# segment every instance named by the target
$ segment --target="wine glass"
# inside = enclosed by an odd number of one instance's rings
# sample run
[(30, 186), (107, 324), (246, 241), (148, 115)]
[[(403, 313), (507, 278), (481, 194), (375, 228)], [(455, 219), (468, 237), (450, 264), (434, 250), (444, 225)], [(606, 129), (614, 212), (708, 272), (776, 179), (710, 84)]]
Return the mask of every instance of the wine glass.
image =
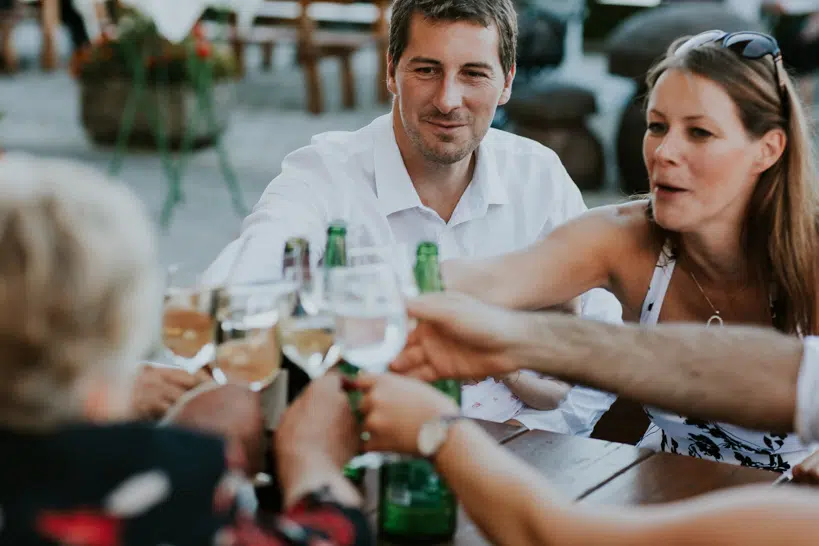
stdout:
[(324, 280), (325, 272), (324, 268), (306, 269), (300, 266), (285, 271), (285, 279), (295, 285), (296, 289), (280, 301), (279, 338), (283, 353), (312, 379), (319, 377), (338, 362), (340, 356), (338, 348), (335, 344), (335, 318), (328, 307), (324, 297)]
[[(359, 369), (371, 373), (383, 373), (405, 345), (407, 336), (407, 320), (404, 296), (399, 278), (391, 264), (382, 262), (331, 269), (327, 273), (326, 300), (335, 318), (336, 329), (335, 342), (344, 360)], [(386, 460), (400, 460), (399, 455), (368, 453), (356, 457), (348, 464), (351, 469), (380, 466)], [(350, 401), (356, 413), (360, 397), (350, 392)]]
[(211, 360), (213, 351), (214, 318), (217, 288), (199, 285), (197, 280), (184, 279), (182, 267), (176, 264), (168, 267), (164, 297), (162, 324), (162, 341), (164, 354), (160, 359), (193, 373)]
[(297, 287), (291, 282), (266, 282), (240, 285), (230, 285), (219, 289), (216, 315), (217, 323), (215, 330), (215, 358), (212, 364), (212, 374), (216, 382), (241, 384), (256, 392), (263, 390), (274, 381), (281, 366), (281, 361), (277, 335), (277, 327), (280, 316), (280, 301), (292, 296)]
[(419, 295), (412, 268), (412, 259), (406, 243), (394, 243), (381, 246), (357, 247), (348, 250), (348, 266), (355, 267), (361, 265), (368, 265), (385, 264), (391, 267), (397, 278), (398, 283), (405, 297), (409, 298)]
[(373, 373), (385, 372), (389, 364), (403, 349), (407, 336), (407, 319), (403, 293), (398, 279), (392, 267), (384, 262), (356, 266), (335, 268), (328, 271), (326, 291), (326, 301), (335, 319), (335, 341), (344, 360), (360, 369)]

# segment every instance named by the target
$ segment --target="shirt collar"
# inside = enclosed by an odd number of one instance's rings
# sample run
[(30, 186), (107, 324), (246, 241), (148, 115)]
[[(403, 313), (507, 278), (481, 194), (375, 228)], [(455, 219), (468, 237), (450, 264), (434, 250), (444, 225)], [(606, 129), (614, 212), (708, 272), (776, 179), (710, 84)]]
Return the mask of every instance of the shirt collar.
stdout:
[[(376, 193), (383, 212), (388, 216), (394, 213), (423, 206), (407, 171), (395, 137), (392, 113), (374, 120), (374, 169)], [(509, 203), (508, 193), (504, 183), (498, 174), (494, 155), (491, 150), (491, 130), (478, 148), (476, 166), (472, 180), (462, 200), (470, 193), (476, 198), (473, 202), (476, 207), (483, 208), (483, 213), (489, 205), (500, 205)]]
[(487, 205), (503, 205), (509, 203), (509, 198), (506, 186), (504, 181), (500, 176), (497, 169), (496, 158), (492, 144), (492, 128), (484, 138), (477, 150), (476, 165), (471, 185), (479, 189), (482, 196)]
[(376, 193), (383, 212), (387, 216), (397, 212), (423, 206), (406, 168), (395, 137), (392, 113), (379, 117), (374, 123), (374, 168)]

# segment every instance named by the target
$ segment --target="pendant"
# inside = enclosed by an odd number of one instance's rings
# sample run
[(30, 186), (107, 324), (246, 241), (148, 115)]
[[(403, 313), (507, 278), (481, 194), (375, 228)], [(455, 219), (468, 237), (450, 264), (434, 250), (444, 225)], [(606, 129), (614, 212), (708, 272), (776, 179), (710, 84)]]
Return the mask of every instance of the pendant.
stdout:
[(713, 315), (708, 319), (707, 324), (708, 327), (713, 326), (711, 325), (715, 323), (720, 327), (724, 326), (723, 320), (719, 315), (718, 313)]

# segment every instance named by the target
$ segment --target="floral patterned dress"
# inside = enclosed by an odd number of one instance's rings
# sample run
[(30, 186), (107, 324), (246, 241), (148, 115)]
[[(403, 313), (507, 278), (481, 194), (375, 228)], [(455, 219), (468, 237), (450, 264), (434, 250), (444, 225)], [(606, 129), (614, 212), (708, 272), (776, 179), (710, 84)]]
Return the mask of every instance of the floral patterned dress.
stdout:
[[(780, 472), (786, 471), (809, 455), (811, 451), (794, 435), (755, 431), (732, 425), (689, 418), (650, 407), (644, 407), (646, 413), (652, 422), (638, 446), (666, 452)], [(671, 247), (667, 242), (660, 254), (641, 313), (641, 324), (652, 325), (657, 324), (664, 298), (675, 268), (675, 261)]]
[(77, 425), (42, 434), (25, 434), (4, 430), (0, 433), (0, 544), (80, 546), (225, 545), (239, 546), (332, 545), (342, 546), (372, 543), (367, 523), (361, 512), (342, 507), (323, 497), (319, 492), (309, 495), (290, 511), (265, 525), (257, 524), (253, 517), (237, 508), (236, 493), (242, 481), (238, 474), (227, 467), (223, 443), (218, 439), (192, 432), (139, 424), (125, 424), (110, 426)]

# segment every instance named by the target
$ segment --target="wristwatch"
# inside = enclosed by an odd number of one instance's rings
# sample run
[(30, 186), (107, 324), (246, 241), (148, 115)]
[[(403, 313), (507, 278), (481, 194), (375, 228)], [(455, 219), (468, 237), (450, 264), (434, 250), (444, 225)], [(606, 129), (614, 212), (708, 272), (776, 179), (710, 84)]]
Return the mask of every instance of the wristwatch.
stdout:
[(417, 447), (420, 454), (426, 458), (431, 458), (435, 456), (446, 440), (448, 436), (450, 426), (455, 422), (465, 418), (460, 415), (449, 415), (432, 419), (424, 423), (419, 430), (417, 441)]

